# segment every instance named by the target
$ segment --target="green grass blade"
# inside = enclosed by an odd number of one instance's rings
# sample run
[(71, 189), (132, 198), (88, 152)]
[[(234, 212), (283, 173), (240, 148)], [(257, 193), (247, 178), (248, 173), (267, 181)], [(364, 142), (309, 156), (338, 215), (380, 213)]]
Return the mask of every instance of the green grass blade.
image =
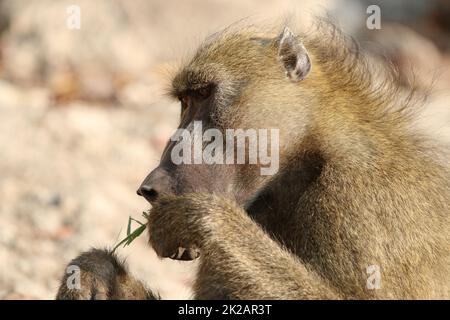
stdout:
[[(112, 251), (113, 254), (116, 250), (118, 248), (121, 246), (125, 247), (131, 244), (131, 242), (135, 240), (137, 237), (141, 235), (146, 228), (148, 224), (145, 224), (135, 219), (130, 216), (128, 221), (127, 232), (127, 236), (116, 245), (114, 247)], [(132, 232), (131, 231), (131, 221), (133, 221), (137, 222), (140, 226)]]
[(130, 215), (129, 217), (127, 229), (127, 236), (130, 236), (131, 230), (131, 220), (132, 222), (131, 218), (132, 219)]
[(143, 223), (138, 220), (134, 219), (135, 218), (130, 218), (131, 220), (137, 223), (142, 226), (143, 225), (145, 225)]
[(125, 244), (124, 247), (127, 246), (135, 239), (140, 235), (141, 235), (144, 230), (146, 229), (147, 225), (143, 225), (145, 224), (142, 225), (132, 232), (128, 238), (128, 240)]

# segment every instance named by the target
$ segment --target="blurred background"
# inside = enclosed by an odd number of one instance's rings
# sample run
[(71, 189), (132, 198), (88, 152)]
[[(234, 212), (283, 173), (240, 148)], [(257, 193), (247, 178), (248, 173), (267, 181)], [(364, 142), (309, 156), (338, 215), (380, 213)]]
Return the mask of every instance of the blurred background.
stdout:
[[(436, 78), (432, 103), (423, 116), (425, 127), (436, 129), (438, 139), (445, 142), (450, 136), (450, 0), (370, 0), (213, 0), (209, 1), (151, 0), (116, 1), (110, 0), (0, 0), (0, 299), (53, 299), (65, 265), (79, 253), (92, 247), (111, 247), (124, 236), (128, 216), (139, 218), (142, 211), (148, 208), (146, 201), (135, 193), (142, 180), (158, 162), (166, 141), (176, 127), (179, 113), (178, 105), (164, 97), (167, 70), (187, 56), (204, 37), (244, 17), (256, 16), (268, 19), (295, 13), (304, 22), (311, 18), (311, 14), (329, 12), (346, 32), (358, 38), (364, 46), (391, 59), (405, 82), (412, 76), (412, 66), (418, 75), (417, 86), (425, 88), (429, 80)], [(119, 250), (120, 255), (127, 258), (132, 272), (158, 290), (163, 298), (189, 297), (195, 264), (191, 262), (160, 261), (146, 244), (146, 236), (141, 236), (127, 248)], [(375, 3), (381, 7), (381, 30), (370, 30), (366, 27), (367, 7)], [(80, 28), (70, 28), (71, 11), (67, 11), (72, 4), (80, 8)]]

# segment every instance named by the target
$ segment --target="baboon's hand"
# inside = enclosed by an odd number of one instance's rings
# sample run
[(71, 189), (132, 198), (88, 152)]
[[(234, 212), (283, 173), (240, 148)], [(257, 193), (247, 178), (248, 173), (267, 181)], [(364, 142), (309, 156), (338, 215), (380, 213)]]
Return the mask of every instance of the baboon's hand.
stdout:
[(153, 207), (149, 215), (149, 240), (158, 255), (162, 257), (170, 257), (174, 258), (179, 252), (179, 248), (184, 248), (191, 251), (191, 255), (197, 250), (201, 251), (203, 242), (207, 236), (212, 216), (216, 212), (223, 212), (220, 207), (224, 205), (225, 200), (214, 195), (197, 193), (180, 196), (163, 196)]
[(155, 298), (150, 291), (147, 291), (142, 283), (128, 275), (124, 264), (118, 260), (116, 256), (110, 252), (106, 250), (93, 249), (80, 255), (75, 259), (71, 261), (67, 267), (59, 289), (57, 294), (56, 299), (71, 300), (83, 300), (128, 299), (148, 299)]

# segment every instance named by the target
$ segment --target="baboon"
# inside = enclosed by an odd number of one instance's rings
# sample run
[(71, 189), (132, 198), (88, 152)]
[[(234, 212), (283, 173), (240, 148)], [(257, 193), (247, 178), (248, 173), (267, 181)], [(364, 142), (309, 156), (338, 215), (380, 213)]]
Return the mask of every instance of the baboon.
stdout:
[[(209, 37), (190, 60), (173, 77), (170, 94), (181, 101), (180, 128), (191, 129), (194, 120), (202, 121), (204, 130), (215, 127), (223, 132), (226, 128), (279, 128), (279, 171), (273, 175), (260, 175), (261, 164), (174, 164), (170, 156), (176, 142), (168, 142), (158, 167), (147, 176), (138, 191), (152, 204), (148, 224), (150, 243), (160, 257), (173, 257), (179, 247), (188, 248), (186, 256), (177, 258), (190, 259), (194, 249), (199, 251), (199, 266), (194, 287), (194, 299), (418, 299), (450, 298), (449, 247), (450, 223), (450, 172), (447, 159), (434, 150), (431, 142), (411, 129), (411, 116), (422, 99), (413, 92), (404, 95), (391, 72), (377, 72), (370, 59), (358, 46), (330, 23), (320, 21), (308, 31), (294, 33), (292, 27), (284, 27), (276, 32), (253, 26), (231, 27)], [(103, 298), (110, 299), (157, 299), (158, 295), (146, 289), (145, 285), (129, 276), (123, 263), (110, 251), (97, 249), (82, 254), (70, 263), (82, 268), (81, 290), (68, 288), (64, 277), (56, 298), (63, 299)], [(372, 269), (378, 271), (379, 285), (371, 286)]]

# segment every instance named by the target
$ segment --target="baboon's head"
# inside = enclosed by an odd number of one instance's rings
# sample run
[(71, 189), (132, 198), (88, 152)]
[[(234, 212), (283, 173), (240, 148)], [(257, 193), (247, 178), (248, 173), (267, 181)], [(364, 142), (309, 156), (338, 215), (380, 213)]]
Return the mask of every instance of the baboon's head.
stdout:
[(275, 176), (289, 155), (288, 147), (296, 143), (308, 125), (308, 106), (313, 98), (311, 93), (303, 85), (310, 79), (303, 81), (311, 70), (311, 60), (300, 39), (286, 27), (279, 35), (263, 36), (249, 29), (237, 32), (226, 31), (214, 36), (201, 46), (191, 61), (179, 70), (172, 82), (171, 95), (180, 100), (181, 110), (179, 129), (166, 146), (159, 166), (149, 174), (137, 192), (151, 202), (156, 201), (161, 194), (181, 194), (191, 192), (213, 192), (231, 197), (244, 206), (255, 197), (259, 189)]

